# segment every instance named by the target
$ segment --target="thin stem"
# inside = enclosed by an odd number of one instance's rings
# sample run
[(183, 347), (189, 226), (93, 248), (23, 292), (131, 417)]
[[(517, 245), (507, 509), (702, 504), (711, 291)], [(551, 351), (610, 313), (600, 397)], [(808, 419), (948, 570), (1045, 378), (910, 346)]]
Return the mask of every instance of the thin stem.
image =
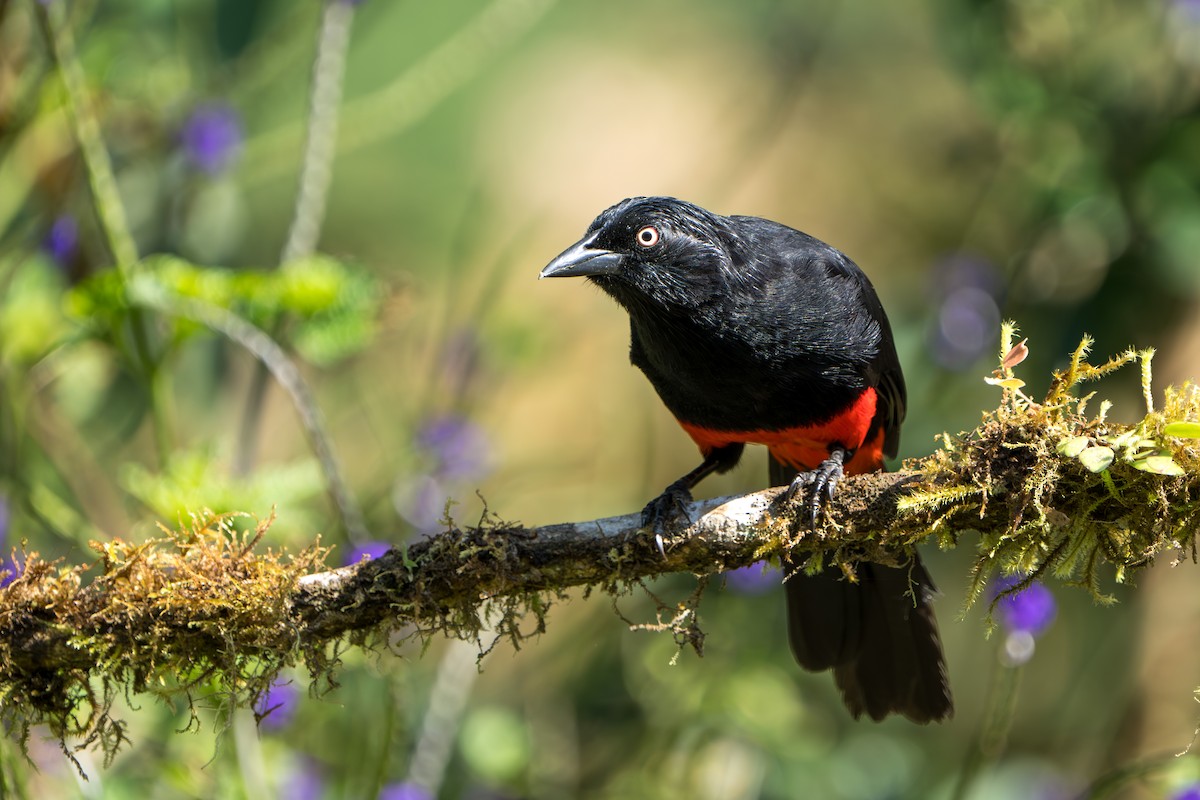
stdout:
[(250, 709), (235, 709), (231, 726), (235, 745), (234, 750), (243, 789), (247, 798), (266, 798), (272, 796), (268, 784), (264, 756), (254, 715)]
[[(311, 255), (315, 251), (325, 212), (334, 156), (346, 58), (355, 5), (344, 0), (327, 0), (318, 34), (307, 122), (307, 135), (293, 217), (280, 261), (284, 263)], [(249, 474), (253, 466), (269, 375), (265, 364), (259, 361), (252, 376), (241, 424), (234, 470), (239, 475)], [(279, 325), (270, 331), (274, 337), (279, 334)]]
[(284, 263), (310, 255), (315, 251), (325, 211), (337, 135), (338, 112), (341, 102), (344, 71), (355, 5), (344, 0), (327, 0), (320, 28), (313, 73), (306, 143), (300, 174), (300, 183), (290, 229), (280, 260)]
[[(85, 78), (70, 26), (58, 23), (55, 17), (61, 3), (47, 4), (32, 2), (47, 48), (64, 85), (66, 111), (83, 158), (96, 214), (117, 272), (127, 282), (135, 270), (139, 256), (115, 179), (110, 157), (104, 143), (99, 123), (88, 100)], [(158, 377), (146, 321), (141, 310), (133, 309), (129, 316), (136, 361), (150, 383), (151, 409), (155, 427), (155, 439), (160, 463), (165, 464), (170, 452), (170, 420), (158, 402), (169, 394), (169, 389), (156, 385), (167, 379)]]
[(174, 400), (170, 373), (159, 364), (154, 366), (148, 377), (150, 382), (152, 417), (155, 444), (160, 465), (166, 467), (172, 451), (172, 436), (174, 413)]
[(476, 646), (464, 640), (451, 640), (438, 667), (434, 684), (409, 769), (409, 781), (424, 789), (431, 798), (438, 796), (453, 749), (464, 710), (478, 674), (479, 651)]
[[(473, 19), (412, 67), (386, 86), (348, 101), (342, 112), (344, 133), (338, 146), (340, 152), (347, 153), (391, 137), (426, 116), (434, 106), (481, 71), (490, 59), (529, 29), (550, 10), (557, 0), (495, 0)], [(247, 141), (242, 181), (252, 183), (280, 177), (290, 166), (285, 157), (299, 134), (293, 127), (284, 127)]]
[(68, 25), (59, 25), (52, 17), (52, 8), (62, 4), (45, 5), (39, 2), (32, 2), (50, 54), (62, 79), (66, 96), (66, 109), (82, 153), (99, 220), (117, 269), (126, 275), (138, 260), (137, 248), (131, 233), (98, 122), (87, 99), (84, 74), (78, 59), (73, 36)]
[(374, 769), (369, 777), (366, 797), (378, 798), (381, 794), (387, 777), (391, 760), (391, 746), (396, 738), (397, 707), (396, 682), (394, 677), (387, 680), (387, 694), (385, 699), (382, 724), (376, 724), (373, 729), (379, 743), (379, 752), (374, 764)]
[(953, 800), (966, 800), (975, 782), (984, 768), (996, 762), (1004, 750), (1015, 713), (1022, 667), (1008, 664), (1001, 660), (996, 667), (988, 693), (985, 714), (980, 729), (974, 739), (956, 783)]

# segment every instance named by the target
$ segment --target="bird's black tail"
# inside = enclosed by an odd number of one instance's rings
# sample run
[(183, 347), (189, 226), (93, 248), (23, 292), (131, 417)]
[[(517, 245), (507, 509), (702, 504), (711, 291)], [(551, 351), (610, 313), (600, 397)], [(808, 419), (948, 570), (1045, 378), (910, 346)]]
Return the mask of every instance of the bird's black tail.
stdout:
[[(900, 713), (918, 724), (942, 720), (951, 715), (953, 708), (935, 616), (930, 601), (936, 589), (915, 552), (910, 562), (898, 567), (863, 562), (856, 566), (857, 583), (849, 582), (838, 567), (827, 567), (823, 572), (811, 576), (789, 570), (785, 581), (789, 640), (794, 656), (803, 668), (814, 671), (832, 670), (846, 705), (856, 719), (865, 713), (878, 722), (891, 713)], [(769, 465), (772, 486), (787, 485), (798, 472), (772, 459)]]

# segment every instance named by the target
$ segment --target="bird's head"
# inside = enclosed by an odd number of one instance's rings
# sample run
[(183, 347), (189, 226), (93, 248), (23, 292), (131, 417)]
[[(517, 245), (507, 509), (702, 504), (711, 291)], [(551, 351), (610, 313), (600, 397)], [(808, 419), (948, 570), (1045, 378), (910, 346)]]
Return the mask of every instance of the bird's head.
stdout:
[(685, 309), (696, 308), (720, 294), (731, 280), (736, 280), (739, 265), (734, 264), (730, 255), (736, 235), (725, 219), (690, 203), (668, 197), (639, 197), (625, 200), (604, 211), (593, 221), (584, 237), (550, 262), (540, 273), (540, 277), (563, 277), (586, 276), (630, 310), (648, 304)]

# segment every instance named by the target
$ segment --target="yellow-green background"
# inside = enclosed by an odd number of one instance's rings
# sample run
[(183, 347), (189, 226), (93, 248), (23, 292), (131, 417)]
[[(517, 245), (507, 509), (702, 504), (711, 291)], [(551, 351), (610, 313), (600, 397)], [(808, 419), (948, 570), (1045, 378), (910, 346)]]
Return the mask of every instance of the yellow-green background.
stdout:
[[(1155, 345), (1158, 387), (1195, 377), (1200, 335), (1200, 9), (1196, 2), (981, 0), (671, 2), (511, 0), (427, 3), (368, 0), (355, 11), (339, 141), (320, 250), (375, 275), (384, 293), (375, 339), (353, 358), (306, 371), (374, 538), (400, 544), (414, 534), (392, 503), (426, 468), (412, 441), (423, 420), (456, 413), (481, 426), (490, 444), (485, 476), (447, 486), (456, 520), (477, 519), (480, 493), (499, 516), (531, 525), (631, 512), (696, 462), (695, 450), (627, 360), (627, 322), (615, 304), (581, 281), (536, 281), (539, 267), (580, 236), (597, 212), (628, 195), (673, 194), (721, 212), (762, 215), (807, 231), (847, 252), (871, 276), (889, 312), (910, 388), (902, 457), (929, 453), (937, 432), (971, 429), (998, 394), (983, 382), (996, 354), (949, 371), (932, 356), (941, 300), (938, 265), (966, 256), (992, 265), (1002, 284), (997, 307), (1030, 337), (1031, 358), (1019, 369), (1035, 395), (1085, 331), (1096, 335), (1098, 355)], [(961, 615), (972, 537), (957, 552), (925, 554), (942, 593), (938, 608), (958, 712), (941, 727), (850, 722), (827, 676), (801, 675), (785, 649), (780, 590), (752, 596), (714, 587), (702, 603), (706, 656), (675, 652), (669, 637), (629, 632), (604, 597), (556, 605), (547, 632), (515, 653), (503, 643), (487, 657), (469, 696), (442, 791), (443, 798), (948, 798), (981, 724), (1003, 634), (986, 639), (982, 608)], [(110, 351), (88, 342), (51, 358), (46, 351), (70, 326), (59, 310), (69, 285), (109, 267), (61, 99), (27, 2), (0, 2), (0, 448), (0, 488), (12, 510), (7, 540), (74, 562), (90, 560), (89, 535), (146, 536), (165, 513), (130, 494), (137, 477), (161, 475), (149, 428)], [(139, 247), (242, 271), (276, 265), (293, 206), (320, 3), (110, 0), (68, 4), (88, 82)], [(1024, 670), (1008, 744), (974, 785), (970, 798), (1069, 797), (1108, 771), (1185, 749), (1200, 718), (1191, 690), (1200, 682), (1196, 566), (1159, 564), (1107, 609), (1058, 582), (1059, 617)], [(255, 737), (214, 717), (202, 733), (173, 733), (186, 718), (145, 697), (128, 714), (132, 744), (82, 787), (54, 747), (34, 741), (29, 796), (234, 797), (252, 794), (254, 772), (283, 797), (301, 768), (319, 772), (326, 797), (366, 797), (403, 778), (445, 644), (425, 653), (345, 654), (341, 690), (302, 703), (288, 724)], [(310, 451), (283, 393), (268, 394), (256, 483), (228, 478), (253, 362), (219, 337), (196, 336), (170, 362), (177, 451), (203, 460), (192, 494), (263, 515), (280, 503), (271, 544), (301, 547), (322, 532), (337, 564), (349, 546), (305, 461)], [(228, 102), (242, 117), (247, 140), (234, 166), (214, 178), (188, 173), (177, 150), (180, 125), (199, 102)], [(65, 273), (38, 248), (53, 219), (66, 211), (81, 221), (81, 252)], [(1196, 761), (1182, 757), (1116, 796), (1165, 797), (1200, 775)], [(702, 493), (730, 493), (764, 485), (765, 456), (751, 451), (738, 471), (702, 484)], [(1133, 375), (1098, 386), (1125, 420), (1141, 413)], [(447, 344), (469, 342), (469, 376), (447, 366)], [(693, 584), (680, 576), (654, 584), (661, 596), (683, 598)], [(620, 604), (628, 616), (649, 618), (651, 605), (637, 593)]]

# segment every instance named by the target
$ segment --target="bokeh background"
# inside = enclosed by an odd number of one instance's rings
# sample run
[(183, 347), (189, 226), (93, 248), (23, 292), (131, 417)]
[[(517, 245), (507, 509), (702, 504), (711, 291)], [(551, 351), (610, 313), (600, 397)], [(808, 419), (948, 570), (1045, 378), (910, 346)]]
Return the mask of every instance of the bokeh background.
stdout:
[[(143, 537), (199, 508), (280, 514), (270, 544), (300, 549), (321, 534), (338, 564), (438, 529), (445, 512), (466, 522), (489, 510), (530, 525), (632, 512), (695, 463), (696, 452), (627, 360), (627, 322), (619, 308), (581, 281), (536, 282), (537, 271), (606, 207), (629, 195), (673, 194), (720, 212), (762, 215), (804, 230), (846, 251), (870, 274), (890, 314), (910, 388), (902, 456), (930, 453), (936, 433), (971, 429), (999, 397), (980, 379), (994, 367), (1000, 319), (1017, 319), (1032, 351), (1021, 371), (1035, 395), (1086, 331), (1101, 355), (1155, 345), (1157, 386), (1195, 378), (1200, 342), (1200, 7), (1194, 0), (803, 0), (359, 2), (344, 5), (349, 40), (340, 124), (317, 260), (278, 270), (295, 202), (322, 4), (260, 0), (53, 0), (44, 4), (75, 33), (83, 73), (139, 252), (170, 254), (204, 269), (178, 280), (248, 280), (262, 303), (238, 309), (275, 333), (305, 368), (370, 534), (353, 539), (341, 525), (290, 401), (268, 383), (259, 415), (246, 417), (259, 369), (244, 351), (220, 336), (150, 317), (161, 360), (153, 382), (98, 328), (112, 264), (32, 0), (0, 0), (0, 529), (6, 553), (20, 544), (72, 563), (92, 560), (88, 539)], [(201, 732), (176, 733), (187, 713), (141, 697), (129, 713), (131, 743), (107, 769), (85, 753), (86, 784), (41, 736), (30, 741), (36, 772), (5, 742), (6, 790), (27, 797), (750, 798), (1071, 798), (1099, 780), (1116, 797), (1193, 797), (1200, 764), (1184, 756), (1200, 718), (1200, 599), (1193, 565), (1159, 564), (1101, 608), (1083, 591), (1052, 582), (988, 634), (983, 607), (964, 613), (971, 535), (957, 551), (925, 553), (943, 594), (938, 607), (958, 713), (941, 727), (851, 722), (828, 677), (801, 674), (786, 651), (778, 574), (752, 569), (713, 583), (701, 605), (706, 653), (678, 653), (669, 636), (629, 631), (607, 599), (574, 594), (554, 607), (547, 632), (515, 652), (503, 642), (475, 668), (473, 647), (443, 642), (379, 653), (346, 652), (338, 691), (312, 698), (300, 672), (271, 693), (262, 725), (211, 700)], [(752, 451), (737, 472), (705, 482), (703, 493), (731, 493), (763, 486), (766, 456)], [(1098, 386), (1125, 420), (1141, 416), (1134, 374)], [(638, 590), (618, 603), (625, 617), (651, 621), (655, 605)], [(671, 602), (687, 596), (696, 581), (676, 575), (650, 587)], [(995, 707), (1012, 707), (1011, 727), (994, 730)]]

